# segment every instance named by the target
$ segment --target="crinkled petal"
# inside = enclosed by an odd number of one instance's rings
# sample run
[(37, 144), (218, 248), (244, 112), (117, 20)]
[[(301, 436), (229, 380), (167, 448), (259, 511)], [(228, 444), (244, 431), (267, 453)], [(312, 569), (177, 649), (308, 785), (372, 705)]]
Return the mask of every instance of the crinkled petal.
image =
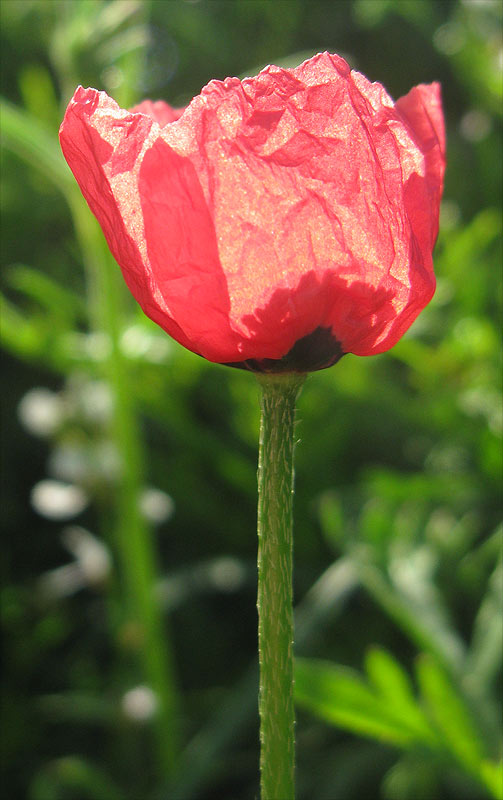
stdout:
[(131, 113), (139, 113), (144, 114), (150, 117), (158, 123), (162, 127), (179, 119), (185, 109), (183, 108), (175, 108), (163, 101), (157, 101), (145, 100), (130, 109)]
[[(204, 227), (200, 221), (209, 217), (191, 162), (172, 153), (160, 137), (160, 128), (151, 117), (122, 110), (105, 93), (79, 87), (69, 105), (60, 132), (61, 145), (65, 156), (91, 209), (99, 221), (111, 250), (122, 270), (129, 289), (146, 313), (182, 344), (211, 360), (224, 361), (239, 356), (235, 335), (229, 328), (227, 311), (229, 302), (225, 278), (220, 267), (215, 242), (215, 232), (210, 219)], [(159, 226), (166, 225), (165, 240), (177, 245), (171, 253), (166, 250)], [(203, 306), (195, 302), (196, 297), (205, 297)], [(185, 223), (175, 232), (176, 220)], [(193, 250), (199, 256), (199, 264), (194, 261)], [(155, 178), (159, 179), (154, 190), (150, 191)]]
[[(380, 84), (374, 84), (350, 69), (342, 58), (323, 53), (291, 71), (269, 66), (255, 78), (211, 82), (189, 107), (176, 127), (162, 132), (173, 148), (193, 160), (216, 228), (220, 260), (228, 282), (231, 325), (265, 357), (276, 358), (315, 327), (314, 323), (331, 326), (345, 350), (365, 354), (383, 351), (394, 344), (432, 296), (435, 284), (431, 260), (432, 232), (437, 227), (440, 180), (436, 181), (437, 201), (424, 203), (427, 169), (425, 156), (409, 123)], [(326, 271), (336, 275), (345, 286), (321, 316), (319, 309), (327, 306), (319, 288), (316, 320), (296, 298), (301, 279), (310, 271), (317, 277), (316, 285), (323, 288)], [(356, 286), (364, 285), (376, 297), (375, 304), (363, 303)], [(261, 326), (249, 325), (254, 313), (260, 317)], [(361, 308), (367, 308), (367, 317), (362, 319)], [(409, 198), (420, 196), (414, 207)], [(274, 297), (280, 289), (282, 304)]]
[(291, 70), (270, 66), (253, 78), (211, 81), (184, 111), (147, 100), (128, 113), (101, 92), (79, 89), (69, 106), (61, 131), (62, 146), (69, 163), (120, 264), (130, 288), (147, 313), (181, 343), (211, 360), (271, 369), (292, 369), (297, 360), (304, 370), (313, 347), (312, 369), (329, 365), (345, 351), (367, 356), (392, 348), (431, 298), (435, 287), (432, 258), (445, 165), (445, 140), (439, 84), (417, 86), (395, 104), (381, 84), (370, 82), (338, 56), (322, 53)]

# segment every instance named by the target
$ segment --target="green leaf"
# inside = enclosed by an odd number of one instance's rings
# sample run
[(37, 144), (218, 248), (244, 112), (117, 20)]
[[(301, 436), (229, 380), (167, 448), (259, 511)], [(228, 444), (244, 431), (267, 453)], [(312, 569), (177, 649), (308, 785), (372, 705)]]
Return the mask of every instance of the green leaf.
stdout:
[(296, 699), (299, 705), (311, 711), (326, 722), (346, 729), (360, 735), (369, 736), (396, 746), (408, 748), (417, 740), (417, 732), (409, 726), (406, 714), (402, 715), (396, 708), (392, 707), (386, 698), (380, 696), (356, 673), (349, 669), (326, 662), (300, 659), (296, 661), (295, 676), (295, 687)]
[(412, 684), (406, 672), (391, 655), (381, 648), (373, 647), (368, 652), (366, 658), (366, 671), (375, 687), (384, 697), (394, 704), (415, 703)]
[(2, 347), (7, 351), (24, 360), (35, 362), (39, 365), (44, 365), (59, 372), (79, 364), (87, 364), (91, 361), (96, 361), (85, 348), (79, 347), (78, 337), (86, 338), (84, 334), (80, 334), (70, 329), (66, 330), (55, 325), (54, 317), (49, 314), (33, 313), (29, 316), (25, 315), (13, 304), (0, 295), (0, 339)]
[(440, 775), (438, 770), (434, 770), (424, 759), (424, 754), (414, 753), (405, 753), (389, 770), (382, 781), (381, 790), (383, 800), (431, 800), (442, 796), (442, 788), (439, 782)]
[(344, 515), (341, 500), (335, 491), (328, 490), (321, 495), (319, 503), (319, 508), (320, 522), (327, 538), (334, 544), (337, 549), (345, 543), (347, 535), (347, 524)]
[(379, 693), (383, 701), (388, 702), (398, 715), (405, 720), (409, 727), (416, 730), (418, 739), (429, 742), (433, 748), (438, 747), (438, 740), (431, 726), (424, 715), (416, 700), (412, 683), (405, 671), (392, 655), (380, 648), (374, 647), (368, 651), (366, 659), (366, 670), (371, 682)]
[(500, 798), (501, 767), (486, 756), (480, 736), (461, 695), (457, 691), (446, 671), (430, 656), (422, 656), (417, 665), (418, 677), (427, 712), (420, 707), (414, 695), (411, 682), (401, 666), (385, 651), (375, 648), (368, 654), (366, 662), (371, 684), (366, 683), (355, 671), (327, 662), (301, 659), (296, 661), (295, 678), (296, 702), (328, 723), (361, 735), (368, 736), (412, 752), (429, 752), (447, 764), (454, 760), (462, 771), (478, 781), (496, 798)]
[(69, 691), (41, 696), (37, 699), (36, 707), (38, 711), (50, 720), (55, 720), (59, 722), (98, 725), (109, 725), (113, 723), (117, 715), (116, 703), (100, 695), (95, 695), (90, 692)]
[[(448, 246), (439, 258), (448, 275), (454, 272), (459, 275), (459, 270), (466, 274), (471, 270), (475, 258), (479, 257), (499, 237), (500, 227), (500, 214), (497, 208), (488, 208), (484, 209), (474, 216), (470, 223), (464, 226), (457, 231), (450, 234)], [(469, 289), (460, 285), (460, 289)]]
[(0, 296), (0, 337), (3, 347), (18, 356), (23, 357), (32, 357), (37, 356), (40, 350), (40, 339), (39, 332), (35, 323), (18, 311), (14, 305), (10, 303), (4, 298)]
[(384, 700), (388, 701), (399, 716), (406, 720), (408, 726), (417, 732), (418, 739), (428, 744), (434, 749), (438, 748), (438, 738), (417, 702), (414, 693), (414, 688), (408, 675), (399, 663), (394, 659), (392, 655), (381, 648), (375, 647), (369, 650), (365, 662), (366, 670), (371, 682)]
[(120, 800), (123, 796), (118, 788), (104, 771), (76, 756), (68, 756), (49, 763), (36, 775), (31, 784), (29, 794), (31, 800), (60, 800), (69, 796), (78, 797), (87, 800)]
[(463, 699), (456, 689), (451, 679), (446, 672), (431, 655), (422, 655), (417, 661), (417, 678), (430, 716), (436, 727), (441, 733), (447, 747), (462, 765), (479, 774), (480, 766), (483, 756), (481, 738)]
[(419, 604), (416, 587), (416, 595), (411, 597), (404, 593), (405, 582), (397, 585), (395, 572), (393, 585), (383, 570), (376, 567), (360, 558), (354, 558), (355, 567), (363, 585), (368, 592), (385, 611), (420, 649), (434, 652), (438, 659), (447, 665), (453, 672), (457, 671), (464, 658), (464, 646), (454, 629), (445, 621), (444, 610), (437, 591), (431, 592), (432, 584), (424, 581), (422, 588), (428, 587), (429, 597), (424, 593)]
[(503, 800), (503, 759), (498, 762), (485, 760), (480, 763), (480, 774), (483, 781), (493, 797), (497, 800)]
[(34, 168), (43, 173), (48, 180), (64, 192), (70, 192), (74, 195), (78, 190), (70, 170), (66, 164), (60, 149), (56, 131), (52, 131), (34, 117), (4, 99), (0, 99), (0, 113), (2, 121), (2, 144)]
[(15, 265), (7, 272), (6, 279), (9, 286), (35, 300), (56, 318), (62, 319), (73, 324), (78, 321), (86, 319), (86, 309), (84, 300), (74, 293), (64, 288), (51, 278), (40, 271), (24, 265)]
[(52, 80), (48, 70), (42, 67), (40, 63), (27, 65), (19, 74), (19, 86), (26, 109), (32, 116), (48, 126), (57, 126), (60, 121), (60, 111)]
[(503, 610), (501, 604), (501, 598), (503, 594), (503, 563), (500, 562), (496, 567), (488, 583), (488, 589), (483, 599), (474, 622), (472, 641), (467, 660), (467, 670), (470, 675), (470, 680), (483, 690), (488, 686), (500, 667), (503, 644)]

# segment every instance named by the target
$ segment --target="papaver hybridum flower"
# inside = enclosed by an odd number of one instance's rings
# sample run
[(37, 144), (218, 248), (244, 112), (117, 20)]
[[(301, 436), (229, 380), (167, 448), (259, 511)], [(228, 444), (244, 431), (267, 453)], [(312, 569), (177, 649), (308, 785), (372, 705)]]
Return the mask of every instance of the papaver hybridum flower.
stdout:
[(385, 351), (398, 341), (433, 295), (435, 284), (432, 262), (444, 170), (444, 134), (439, 85), (419, 85), (395, 103), (380, 83), (371, 83), (339, 57), (324, 52), (292, 70), (269, 66), (254, 78), (211, 81), (184, 111), (148, 101), (128, 112), (101, 91), (79, 87), (69, 105), (60, 132), (63, 151), (89, 205), (96, 216), (129, 287), (147, 315), (184, 346), (212, 361), (266, 371), (304, 371), (328, 367), (346, 352), (367, 356)]

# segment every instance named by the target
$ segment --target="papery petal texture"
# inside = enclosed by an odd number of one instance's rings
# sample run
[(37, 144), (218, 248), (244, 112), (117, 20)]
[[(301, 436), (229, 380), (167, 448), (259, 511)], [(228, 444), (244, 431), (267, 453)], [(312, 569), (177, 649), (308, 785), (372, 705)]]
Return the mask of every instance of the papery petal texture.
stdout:
[(392, 348), (432, 297), (435, 285), (431, 253), (436, 239), (445, 161), (445, 141), (439, 84), (417, 86), (395, 104), (382, 86), (351, 70), (343, 59), (325, 52), (290, 70), (269, 66), (254, 78), (211, 81), (185, 110), (147, 101), (126, 112), (104, 93), (79, 87), (69, 105), (60, 132), (63, 152), (135, 297), (148, 315), (183, 345), (212, 361), (270, 371), (322, 369), (347, 352), (368, 356)]
[(145, 100), (130, 109), (130, 113), (141, 113), (150, 117), (158, 123), (162, 127), (180, 118), (184, 111), (184, 108), (174, 108), (167, 103), (161, 100), (157, 101)]

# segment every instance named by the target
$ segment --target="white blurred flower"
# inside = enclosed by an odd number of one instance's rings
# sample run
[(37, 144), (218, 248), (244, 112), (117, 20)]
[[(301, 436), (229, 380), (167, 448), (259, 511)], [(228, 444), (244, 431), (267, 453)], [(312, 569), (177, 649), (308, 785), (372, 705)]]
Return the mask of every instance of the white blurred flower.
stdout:
[(80, 373), (73, 373), (69, 379), (66, 391), (67, 402), (72, 414), (73, 418), (83, 419), (95, 424), (108, 423), (113, 415), (113, 397), (109, 384), (102, 380), (90, 380), (87, 376)]
[(153, 363), (162, 363), (171, 351), (171, 345), (167, 336), (150, 331), (140, 324), (136, 324), (127, 328), (123, 333), (121, 339), (121, 347), (124, 354), (130, 358), (142, 358)]
[(114, 480), (120, 473), (120, 460), (116, 447), (112, 442), (106, 440), (97, 442), (65, 441), (55, 447), (49, 458), (48, 467), (50, 474), (59, 480), (74, 483), (84, 483), (103, 480), (108, 481)]
[(79, 387), (78, 396), (78, 405), (84, 417), (93, 422), (107, 422), (111, 419), (113, 412), (113, 397), (109, 385), (103, 381), (86, 381)]
[(48, 470), (56, 479), (73, 483), (81, 483), (86, 479), (88, 474), (87, 455), (85, 448), (79, 443), (68, 441), (57, 445), (50, 454), (48, 464)]
[(96, 472), (107, 480), (111, 480), (115, 479), (120, 475), (121, 469), (121, 459), (116, 446), (112, 441), (104, 440), (97, 444), (95, 448), (96, 466)]
[(41, 595), (45, 598), (51, 600), (55, 600), (72, 595), (84, 586), (83, 576), (77, 563), (71, 563), (46, 572), (41, 575), (38, 582)]
[(69, 596), (87, 586), (98, 586), (105, 581), (111, 570), (111, 560), (109, 552), (105, 545), (91, 533), (83, 528), (76, 526), (70, 526), (63, 531), (62, 540), (65, 547), (74, 556), (75, 561), (46, 572), (39, 579), (40, 590), (44, 596), (52, 600)]
[(476, 109), (472, 109), (463, 116), (460, 123), (460, 131), (463, 137), (468, 141), (475, 143), (483, 141), (490, 133), (492, 129), (492, 121), (490, 116), (486, 112)]
[(110, 573), (111, 563), (110, 554), (104, 543), (84, 528), (72, 525), (64, 530), (62, 536), (63, 542), (68, 551), (75, 557), (76, 561), (86, 583), (91, 584), (98, 584), (103, 582)]
[(148, 350), (150, 345), (151, 337), (149, 333), (140, 325), (133, 325), (125, 329), (121, 337), (121, 346), (125, 355), (132, 358), (144, 356)]
[(23, 426), (32, 434), (45, 437), (51, 436), (58, 428), (64, 419), (65, 413), (65, 405), (60, 395), (48, 389), (41, 387), (37, 387), (27, 392), (18, 404), (18, 416)]
[(98, 362), (104, 360), (110, 355), (112, 348), (110, 337), (106, 334), (101, 332), (84, 333), (72, 331), (64, 336), (63, 343), (65, 349), (69, 356), (77, 360), (88, 359)]
[(448, 22), (437, 29), (433, 35), (433, 43), (436, 49), (446, 55), (454, 55), (460, 51), (464, 47), (466, 40), (466, 34), (461, 24), (457, 22)]
[(155, 524), (160, 524), (168, 520), (174, 514), (174, 502), (168, 494), (161, 490), (149, 487), (142, 492), (139, 500), (140, 510), (142, 514), (146, 519)]
[(149, 687), (140, 685), (128, 691), (123, 695), (122, 702), (122, 708), (125, 715), (131, 719), (138, 722), (144, 722), (152, 718), (158, 710), (158, 701), (156, 695)]
[(213, 586), (219, 590), (225, 592), (233, 592), (239, 589), (246, 577), (244, 566), (235, 558), (230, 556), (225, 556), (213, 560), (208, 566), (208, 577)]
[(42, 480), (33, 487), (30, 498), (32, 506), (40, 515), (53, 520), (65, 520), (76, 516), (84, 510), (88, 503), (88, 498), (86, 494), (80, 487), (52, 480)]

